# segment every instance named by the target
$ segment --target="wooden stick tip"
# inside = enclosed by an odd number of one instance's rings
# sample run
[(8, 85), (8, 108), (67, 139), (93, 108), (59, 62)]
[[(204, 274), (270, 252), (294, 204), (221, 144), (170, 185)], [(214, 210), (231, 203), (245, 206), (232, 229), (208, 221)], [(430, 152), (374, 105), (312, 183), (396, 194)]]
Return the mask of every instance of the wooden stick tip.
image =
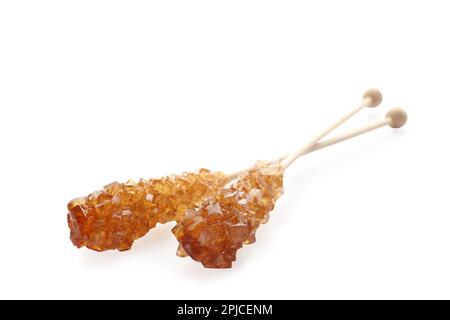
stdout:
[(406, 111), (403, 111), (405, 110), (398, 108), (397, 108), (390, 110), (386, 115), (386, 120), (387, 118), (389, 122), (389, 126), (393, 128), (399, 128), (403, 126), (407, 121), (408, 117)]
[(374, 108), (372, 107), (376, 107), (381, 104), (382, 100), (382, 95), (380, 91), (377, 89), (373, 88), (365, 91), (363, 95), (363, 99), (370, 98), (371, 101), (370, 102), (368, 106), (369, 107)]

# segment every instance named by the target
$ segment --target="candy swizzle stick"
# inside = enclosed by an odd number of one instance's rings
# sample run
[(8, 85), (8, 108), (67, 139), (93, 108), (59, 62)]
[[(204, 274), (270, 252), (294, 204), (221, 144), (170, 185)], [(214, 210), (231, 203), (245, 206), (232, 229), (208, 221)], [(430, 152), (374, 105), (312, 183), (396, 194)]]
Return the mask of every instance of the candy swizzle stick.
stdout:
[(207, 197), (203, 205), (187, 210), (183, 218), (179, 220), (173, 231), (180, 244), (177, 252), (178, 256), (189, 256), (209, 268), (230, 268), (236, 257), (236, 251), (244, 245), (255, 242), (255, 233), (259, 226), (268, 221), (269, 213), (274, 207), (276, 201), (283, 194), (283, 176), (286, 169), (297, 159), (306, 154), (351, 138), (387, 125), (396, 128), (401, 127), (406, 121), (406, 113), (399, 109), (391, 110), (384, 119), (364, 127), (357, 129), (320, 143), (320, 140), (347, 120), (365, 107), (376, 107), (381, 101), (381, 94), (376, 90), (367, 90), (360, 105), (343, 117), (295, 152), (272, 162), (258, 161), (254, 167), (241, 171), (230, 176), (230, 181), (219, 190), (216, 195)]
[(387, 125), (396, 128), (403, 126), (408, 118), (402, 109), (393, 109), (381, 120), (321, 142), (324, 137), (365, 107), (377, 107), (383, 98), (377, 89), (367, 90), (360, 104), (354, 109), (295, 152), (273, 161), (259, 161), (251, 168), (228, 175), (203, 169), (195, 173), (185, 173), (158, 179), (142, 180), (138, 182), (113, 183), (86, 197), (75, 199), (68, 203), (68, 222), (71, 232), (71, 240), (78, 248), (83, 246), (99, 251), (114, 249), (123, 250), (130, 249), (133, 241), (144, 235), (159, 222), (177, 221), (172, 231), (179, 242), (177, 254), (182, 257), (189, 256), (209, 268), (229, 268), (236, 257), (236, 251), (245, 244), (252, 244), (255, 240), (255, 233), (260, 224), (266, 223), (276, 201), (283, 194), (283, 173), (297, 159), (306, 154), (326, 147)]

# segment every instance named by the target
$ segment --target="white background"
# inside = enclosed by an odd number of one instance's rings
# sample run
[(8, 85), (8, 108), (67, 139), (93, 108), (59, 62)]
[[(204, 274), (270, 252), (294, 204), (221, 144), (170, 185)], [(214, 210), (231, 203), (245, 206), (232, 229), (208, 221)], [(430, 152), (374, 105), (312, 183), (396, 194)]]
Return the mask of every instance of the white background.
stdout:
[[(254, 298), (450, 298), (449, 133), (450, 25), (448, 1), (85, 1), (15, 1), (0, 1), (0, 298)], [(393, 106), (408, 110), (410, 122), (400, 130), (385, 128), (301, 159), (286, 172), (284, 196), (279, 200), (269, 223), (259, 229), (256, 244), (242, 248), (231, 270), (206, 270), (197, 262), (175, 256), (177, 243), (170, 231), (173, 224), (159, 226), (137, 242), (131, 251), (98, 253), (72, 246), (66, 221), (66, 203), (74, 197), (83, 196), (112, 181), (155, 177), (204, 167), (229, 172), (247, 167), (258, 159), (270, 159), (298, 147), (357, 104), (364, 89), (377, 86), (384, 93), (384, 103), (378, 108), (364, 110), (340, 131), (378, 120)]]

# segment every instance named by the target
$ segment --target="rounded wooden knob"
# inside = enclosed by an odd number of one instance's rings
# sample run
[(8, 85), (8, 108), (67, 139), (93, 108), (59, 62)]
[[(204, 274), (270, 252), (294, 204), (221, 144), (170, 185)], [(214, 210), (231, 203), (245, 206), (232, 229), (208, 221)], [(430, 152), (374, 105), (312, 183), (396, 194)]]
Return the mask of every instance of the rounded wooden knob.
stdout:
[(363, 99), (370, 98), (370, 102), (368, 106), (369, 107), (374, 108), (372, 107), (376, 107), (381, 104), (382, 100), (382, 96), (381, 92), (377, 89), (371, 88), (373, 89), (368, 89), (363, 95)]
[(406, 111), (403, 111), (405, 110), (398, 108), (397, 108), (390, 110), (386, 115), (386, 117), (389, 121), (389, 126), (393, 128), (399, 128), (403, 126), (407, 121), (408, 117)]

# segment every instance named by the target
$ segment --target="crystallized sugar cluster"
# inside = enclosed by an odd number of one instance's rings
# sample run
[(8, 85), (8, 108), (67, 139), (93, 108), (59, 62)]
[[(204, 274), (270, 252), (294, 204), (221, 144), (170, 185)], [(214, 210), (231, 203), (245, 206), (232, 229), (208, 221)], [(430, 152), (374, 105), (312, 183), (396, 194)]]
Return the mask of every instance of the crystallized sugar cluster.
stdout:
[(180, 244), (177, 252), (178, 256), (189, 256), (209, 268), (229, 268), (236, 257), (236, 251), (245, 244), (252, 244), (255, 240), (255, 233), (260, 224), (268, 222), (269, 212), (273, 209), (275, 202), (283, 192), (283, 170), (279, 165), (266, 162), (259, 162), (252, 168), (230, 177), (222, 173), (202, 169), (197, 173), (190, 173), (158, 179), (142, 180), (138, 182), (113, 183), (86, 197), (73, 200), (68, 204), (68, 222), (71, 233), (71, 241), (78, 247), (85, 246), (94, 250), (101, 251), (113, 249), (124, 250), (130, 249), (133, 241), (143, 236), (157, 224), (176, 220), (177, 224), (172, 230)]
[(81, 247), (85, 246), (96, 251), (101, 251), (113, 249), (124, 250), (130, 249), (133, 241), (143, 236), (159, 222), (164, 223), (168, 221), (177, 221), (186, 209), (200, 204), (206, 195), (216, 191), (227, 181), (225, 175), (221, 173), (214, 173), (202, 168), (198, 173), (187, 173), (176, 176), (171, 176), (159, 179), (141, 180), (137, 183), (132, 181), (125, 183), (113, 183), (106, 186), (100, 191), (95, 192), (86, 197), (75, 199), (69, 202), (68, 224), (71, 232), (70, 237), (74, 245)]
[(274, 207), (275, 202), (281, 195), (283, 191), (282, 183), (283, 179), (282, 172), (279, 167), (270, 167), (260, 162), (256, 167), (240, 174), (239, 176), (226, 184), (216, 193), (207, 197), (202, 205), (186, 211), (183, 219), (172, 229), (180, 244), (177, 254), (183, 256), (189, 255), (195, 260), (201, 262), (206, 268), (230, 268), (232, 263), (236, 258), (236, 251), (244, 245), (255, 242), (255, 233), (260, 224), (268, 221), (269, 213)]

